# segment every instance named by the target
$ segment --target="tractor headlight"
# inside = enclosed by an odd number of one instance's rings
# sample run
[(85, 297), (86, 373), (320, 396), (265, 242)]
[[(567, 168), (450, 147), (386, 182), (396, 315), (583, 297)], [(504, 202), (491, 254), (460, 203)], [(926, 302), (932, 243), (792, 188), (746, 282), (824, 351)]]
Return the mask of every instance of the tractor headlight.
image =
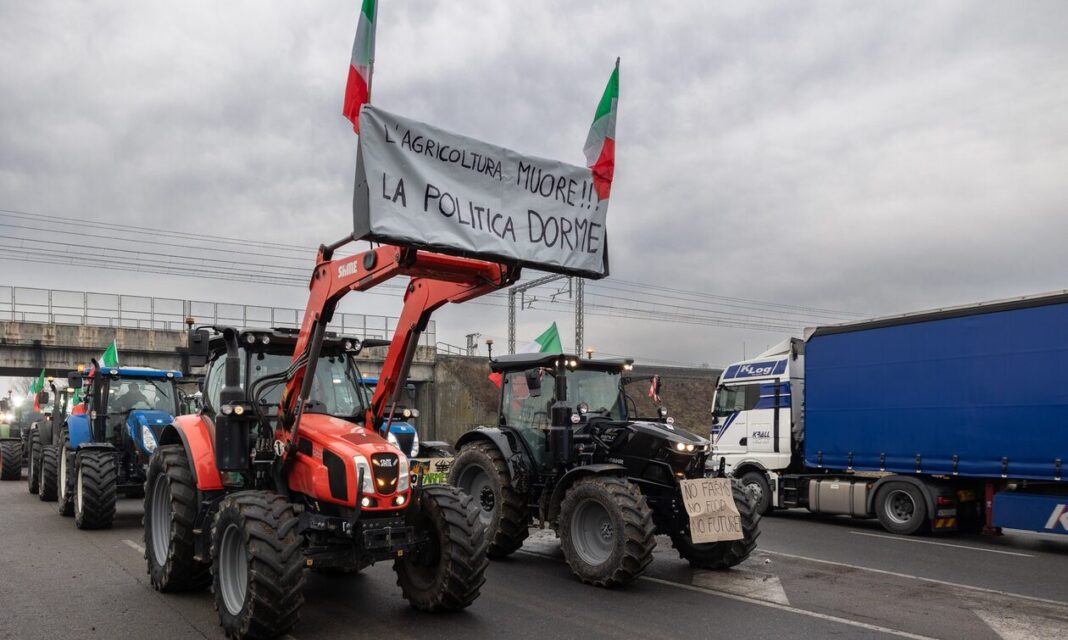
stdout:
[(413, 438), (411, 451), (410, 456), (414, 458), (418, 456), (420, 447), (420, 443), (418, 433), (415, 433)]
[(409, 408), (405, 408), (402, 413), (405, 419), (411, 418), (412, 416), (412, 412)]
[(399, 465), (400, 465), (397, 488), (397, 491), (404, 491), (408, 489), (410, 485), (410, 473), (409, 464), (407, 456), (401, 455), (399, 458)]
[(394, 446), (400, 448), (399, 442), (394, 433), (390, 431), (387, 436), (387, 441)]
[(141, 432), (142, 445), (145, 450), (151, 454), (157, 447), (156, 437), (148, 425), (142, 425)]
[(357, 474), (357, 481), (359, 481), (360, 472), (362, 471), (363, 479), (362, 484), (359, 491), (364, 494), (373, 494), (375, 491), (371, 468), (367, 460), (364, 456), (357, 454), (354, 458), (354, 462)]
[(682, 442), (677, 442), (675, 445), (676, 450), (681, 452), (686, 450), (686, 445)]

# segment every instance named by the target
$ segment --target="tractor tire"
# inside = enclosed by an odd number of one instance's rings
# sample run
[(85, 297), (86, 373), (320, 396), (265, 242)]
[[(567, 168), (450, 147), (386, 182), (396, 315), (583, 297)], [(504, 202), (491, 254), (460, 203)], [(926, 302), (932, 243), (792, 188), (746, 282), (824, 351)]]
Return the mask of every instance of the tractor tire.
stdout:
[(473, 498), (480, 511), (480, 519), (486, 530), (486, 538), (489, 542), (487, 553), (490, 558), (503, 558), (518, 550), (528, 536), (530, 519), (524, 497), (512, 487), (509, 470), (504, 457), (495, 445), (486, 441), (478, 441), (462, 448), (454, 460), (449, 475), (448, 483), (462, 490)]
[(58, 495), (58, 461), (59, 449), (53, 445), (45, 445), (41, 447), (39, 471), (38, 496), (41, 501), (48, 502), (56, 502)]
[(0, 441), (0, 480), (7, 481), (21, 480), (22, 462), (22, 443), (16, 440)]
[(739, 480), (742, 485), (751, 495), (755, 503), (756, 513), (761, 516), (767, 515), (772, 509), (771, 491), (767, 476), (764, 472), (756, 470), (750, 470), (742, 475)]
[(426, 485), (420, 489), (418, 509), (406, 509), (407, 524), (430, 534), (430, 540), (419, 550), (395, 560), (394, 567), (403, 596), (414, 609), (431, 612), (454, 611), (468, 607), (480, 594), (489, 561), (486, 554), (487, 542), (484, 526), (479, 517), (479, 509), (472, 498), (455, 487), (447, 485)]
[(673, 545), (682, 559), (686, 560), (695, 568), (711, 570), (724, 570), (735, 566), (746, 560), (756, 547), (756, 541), (760, 534), (759, 527), (760, 516), (757, 511), (757, 505), (750, 498), (748, 490), (742, 481), (732, 481), (732, 495), (740, 516), (743, 539), (697, 544), (692, 542), (688, 523), (683, 531), (670, 534)]
[(929, 524), (928, 520), (927, 502), (921, 490), (912, 484), (904, 482), (888, 482), (878, 489), (874, 502), (875, 512), (883, 528), (889, 532), (904, 535), (912, 535), (925, 530)]
[(74, 515), (76, 527), (83, 530), (111, 528), (116, 510), (118, 473), (118, 466), (115, 453), (107, 450), (84, 450), (76, 457)]
[(652, 561), (655, 544), (655, 529), (651, 510), (637, 486), (624, 478), (607, 476), (593, 476), (580, 479), (569, 488), (561, 505), (558, 528), (563, 554), (573, 573), (583, 582), (604, 587), (620, 586), (632, 581), (641, 575)]
[(195, 559), (195, 540), (194, 523), (198, 508), (198, 495), (192, 475), (187, 454), (182, 445), (164, 445), (151, 456), (148, 467), (144, 503), (144, 545), (149, 577), (154, 588), (162, 592), (188, 591), (201, 589), (211, 584), (210, 563)]
[(39, 485), (40, 475), (39, 471), (41, 450), (41, 446), (38, 433), (35, 431), (31, 433), (29, 440), (29, 450), (27, 458), (27, 487), (30, 494), (37, 494), (39, 490)]
[(64, 428), (60, 434), (57, 460), (58, 464), (57, 483), (57, 507), (61, 516), (70, 517), (74, 515), (74, 490), (73, 455), (70, 449), (70, 441), (68, 431)]
[(211, 532), (211, 546), (214, 601), (226, 636), (240, 638), (272, 638), (285, 634), (297, 624), (304, 601), (303, 589), (305, 582), (302, 537), (297, 531), (299, 522), (292, 505), (283, 496), (267, 491), (243, 491), (228, 495), (220, 504)]

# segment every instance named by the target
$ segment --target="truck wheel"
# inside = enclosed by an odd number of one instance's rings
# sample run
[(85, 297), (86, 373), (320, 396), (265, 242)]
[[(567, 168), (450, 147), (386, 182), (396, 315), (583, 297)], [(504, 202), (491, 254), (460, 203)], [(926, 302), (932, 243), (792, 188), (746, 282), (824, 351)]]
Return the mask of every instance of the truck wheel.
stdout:
[(889, 482), (880, 488), (875, 499), (875, 509), (877, 517), (884, 529), (892, 533), (911, 535), (921, 531), (928, 523), (927, 504), (922, 492), (918, 488), (911, 484), (903, 482)]
[(232, 637), (273, 638), (287, 633), (298, 621), (304, 600), (303, 589), (305, 583), (302, 538), (297, 532), (299, 522), (291, 504), (282, 496), (269, 491), (243, 491), (229, 495), (221, 502), (211, 533), (213, 587), (215, 606), (226, 635)]
[(756, 546), (756, 541), (759, 535), (757, 505), (752, 502), (743, 481), (733, 481), (732, 486), (732, 495), (740, 516), (743, 539), (697, 544), (693, 543), (687, 517), (687, 525), (683, 531), (672, 533), (670, 537), (674, 546), (682, 559), (689, 561), (692, 567), (711, 570), (721, 570), (733, 567), (747, 559)]
[(771, 511), (771, 492), (769, 483), (766, 474), (760, 471), (755, 470), (751, 470), (740, 476), (740, 482), (744, 489), (748, 491), (755, 503), (755, 512), (762, 516)]
[(83, 530), (111, 528), (116, 510), (118, 471), (116, 456), (112, 451), (91, 450), (83, 451), (76, 458), (74, 501), (74, 515), (76, 527)]
[(485, 528), (479, 517), (479, 509), (472, 498), (455, 487), (447, 485), (427, 485), (420, 489), (419, 508), (406, 510), (406, 523), (417, 531), (429, 533), (429, 540), (418, 550), (395, 560), (394, 567), (402, 594), (412, 607), (424, 611), (435, 612), (461, 610), (478, 598), (488, 564)]
[(35, 431), (30, 435), (29, 444), (29, 450), (27, 458), (27, 484), (29, 493), (33, 494), (37, 494), (39, 490), (39, 472), (41, 449), (39, 434)]
[(70, 447), (69, 434), (65, 428), (60, 434), (58, 454), (57, 493), (57, 505), (60, 515), (67, 517), (73, 516), (74, 507), (73, 502), (73, 457)]
[(0, 442), (0, 480), (7, 481), (17, 480), (21, 479), (22, 461), (22, 445), (20, 441), (12, 440)]
[(211, 583), (210, 563), (199, 561), (195, 558), (195, 542), (194, 523), (198, 508), (197, 493), (190, 469), (188, 457), (182, 445), (164, 445), (151, 456), (148, 467), (144, 504), (144, 544), (149, 576), (153, 587), (162, 592), (184, 591), (204, 588)]
[(492, 558), (504, 558), (520, 548), (529, 533), (529, 517), (523, 496), (513, 489), (507, 464), (499, 449), (490, 442), (480, 441), (463, 447), (453, 463), (447, 483), (457, 487), (472, 497), (479, 508), (479, 517), (486, 529), (486, 538), (489, 542), (487, 554)]
[(651, 510), (636, 485), (623, 478), (602, 476), (582, 478), (569, 489), (562, 503), (558, 522), (563, 554), (573, 573), (584, 582), (598, 586), (609, 587), (626, 584), (640, 576), (651, 562), (655, 541), (655, 530)]

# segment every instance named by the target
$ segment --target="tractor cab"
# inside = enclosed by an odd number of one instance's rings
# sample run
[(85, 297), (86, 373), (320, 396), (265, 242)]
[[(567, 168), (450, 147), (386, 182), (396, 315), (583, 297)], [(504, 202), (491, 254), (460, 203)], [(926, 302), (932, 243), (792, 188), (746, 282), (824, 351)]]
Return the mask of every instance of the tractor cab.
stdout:
[(144, 463), (144, 459), (154, 450), (162, 429), (172, 423), (178, 411), (176, 382), (182, 378), (181, 372), (142, 367), (104, 367), (89, 373), (69, 375), (69, 389), (81, 389), (81, 401), (71, 409), (67, 422), (84, 420), (88, 429), (78, 429), (71, 424), (72, 447), (76, 448), (84, 443), (108, 443), (129, 454), (128, 464)]
[[(555, 432), (560, 440), (570, 439), (577, 445), (576, 453), (587, 461), (621, 463), (640, 481), (674, 485), (674, 477), (692, 478), (701, 476), (711, 444), (705, 439), (675, 428), (665, 411), (653, 418), (637, 416), (633, 400), (626, 395), (626, 387), (633, 369), (632, 361), (625, 359), (582, 359), (570, 355), (538, 353), (501, 356), (491, 362), (491, 369), (502, 376), (501, 399), (498, 422), (500, 427), (514, 432), (520, 437), (536, 465), (546, 470), (553, 469), (561, 461), (554, 459), (551, 438)], [(553, 428), (552, 410), (569, 412), (570, 437)], [(564, 442), (555, 448), (562, 454)], [(655, 455), (653, 460), (649, 460), (651, 449)]]

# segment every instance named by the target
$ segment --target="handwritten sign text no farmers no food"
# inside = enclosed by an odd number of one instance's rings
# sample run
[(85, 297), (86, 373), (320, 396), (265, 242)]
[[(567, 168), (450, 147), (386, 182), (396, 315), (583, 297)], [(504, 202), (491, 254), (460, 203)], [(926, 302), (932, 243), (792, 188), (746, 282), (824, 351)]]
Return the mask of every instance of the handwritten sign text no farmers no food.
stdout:
[(608, 200), (598, 200), (589, 168), (524, 155), (365, 105), (362, 109), (354, 204), (354, 224), (357, 237), (486, 259), (510, 261), (553, 272), (597, 278), (608, 275), (607, 245), (605, 224)]
[(731, 480), (726, 478), (703, 478), (682, 480), (681, 489), (685, 508), (690, 518), (690, 529), (693, 542), (697, 544), (729, 540), (738, 540), (744, 537), (739, 513), (733, 498)]

